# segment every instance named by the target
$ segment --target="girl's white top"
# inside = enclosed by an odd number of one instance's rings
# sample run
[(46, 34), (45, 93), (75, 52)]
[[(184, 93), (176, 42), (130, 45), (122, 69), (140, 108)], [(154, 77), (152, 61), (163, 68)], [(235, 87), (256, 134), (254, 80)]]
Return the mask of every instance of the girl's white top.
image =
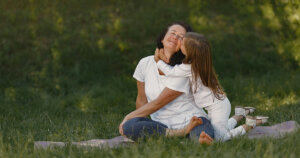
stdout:
[(174, 66), (174, 67), (167, 64), (161, 60), (159, 60), (159, 62), (157, 64), (158, 67), (166, 76), (171, 77), (189, 77), (190, 82), (194, 98), (197, 105), (198, 106), (202, 108), (204, 108), (210, 105), (220, 102), (220, 100), (216, 98), (211, 90), (202, 83), (201, 78), (198, 78), (197, 83), (198, 81), (197, 86), (198, 86), (196, 91), (195, 93), (195, 88), (196, 88), (194, 84), (192, 84), (192, 78), (191, 65), (189, 64), (182, 64)]
[(196, 106), (189, 84), (189, 77), (167, 77), (163, 75), (159, 75), (158, 68), (153, 56), (149, 56), (140, 60), (137, 66), (133, 76), (137, 80), (145, 83), (145, 91), (148, 102), (155, 100), (166, 87), (176, 91), (182, 92), (184, 93), (157, 111), (150, 115), (152, 120), (160, 122), (168, 126), (168, 128), (177, 129), (185, 127), (193, 116), (198, 116), (198, 117), (202, 116), (207, 118), (207, 116), (203, 109)]

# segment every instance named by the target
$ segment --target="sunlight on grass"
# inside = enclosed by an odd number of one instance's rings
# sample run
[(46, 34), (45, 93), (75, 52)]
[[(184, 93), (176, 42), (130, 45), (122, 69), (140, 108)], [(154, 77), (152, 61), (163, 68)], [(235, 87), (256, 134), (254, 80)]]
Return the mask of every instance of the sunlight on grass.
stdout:
[(120, 23), (121, 19), (120, 18), (116, 18), (115, 20), (114, 18), (113, 26), (116, 32), (119, 32), (121, 29), (121, 21)]
[(88, 34), (86, 30), (85, 29), (81, 29), (79, 33), (81, 38), (87, 38), (88, 36)]
[(118, 42), (118, 46), (121, 52), (123, 52), (128, 49), (128, 45), (124, 42), (120, 41), (122, 42)]
[(112, 149), (78, 148), (70, 147), (41, 150), (34, 150), (33, 141), (42, 140), (71, 142), (92, 139), (112, 138), (119, 135), (118, 126), (124, 117), (135, 108), (135, 102), (137, 94), (136, 80), (131, 76), (140, 58), (153, 54), (156, 37), (167, 23), (180, 20), (190, 23), (196, 31), (207, 35), (212, 45), (215, 65), (222, 83), (232, 104), (232, 112), (236, 105), (253, 106), (258, 108), (254, 115), (270, 115), (268, 126), (288, 120), (294, 120), (300, 123), (300, 88), (299, 84), (300, 48), (300, 2), (291, 0), (265, 1), (243, 1), (235, 0), (226, 2), (216, 1), (190, 0), (186, 2), (181, 0), (168, 0), (157, 3), (147, 0), (110, 1), (100, 0), (73, 0), (69, 1), (53, 0), (40, 1), (36, 0), (11, 0), (11, 2), (0, 1), (0, 88), (0, 157), (131, 157), (259, 157), (295, 157), (299, 156), (300, 131), (280, 139), (268, 139), (250, 140), (245, 137), (240, 137), (224, 143), (216, 143), (211, 146), (202, 146), (184, 138), (169, 139), (159, 138), (140, 142), (128, 147)]
[(10, 88), (5, 88), (4, 93), (5, 98), (7, 101), (14, 102), (16, 101), (16, 89), (12, 87), (8, 87)]
[(107, 29), (110, 35), (118, 35), (116, 34), (120, 33), (121, 29), (121, 18), (116, 16), (117, 15), (115, 15), (111, 13), (110, 16), (112, 23), (113, 24), (107, 24)]
[(81, 97), (81, 100), (78, 106), (81, 111), (84, 112), (90, 111), (89, 107), (91, 103), (90, 102), (90, 98), (86, 96), (85, 95), (82, 99)]
[(94, 27), (98, 30), (102, 30), (103, 28), (103, 26), (99, 23), (95, 22), (97, 23), (94, 23)]
[(97, 41), (97, 45), (100, 50), (103, 50), (105, 46), (105, 42), (104, 39), (100, 38), (102, 39), (100, 39)]
[(271, 110), (275, 109), (279, 107), (282, 107), (287, 106), (293, 104), (299, 104), (300, 102), (300, 98), (297, 98), (296, 94), (292, 92), (290, 92), (290, 93), (283, 97), (273, 97), (269, 98), (264, 95), (263, 93), (257, 93), (254, 98), (258, 100), (260, 102), (256, 107), (262, 110), (268, 111)]
[(268, 25), (275, 30), (279, 30), (281, 27), (281, 25), (278, 18), (276, 16), (271, 5), (272, 4), (263, 4), (265, 5), (261, 5), (261, 10), (265, 19), (267, 19), (269, 24)]
[(202, 15), (197, 16), (193, 15), (190, 15), (189, 20), (190, 18), (191, 23), (195, 24), (196, 26), (196, 24), (199, 25), (209, 25), (209, 21), (206, 16), (200, 16)]
[(284, 7), (285, 12), (289, 15), (288, 16), (287, 18), (292, 25), (292, 28), (296, 30), (298, 28), (300, 21), (300, 8), (292, 8), (292, 7), (288, 5)]
[(61, 69), (61, 63), (60, 65), (61, 59), (61, 53), (58, 49), (54, 48), (51, 48), (52, 56), (53, 61), (52, 59), (53, 64), (52, 65), (55, 71), (57, 71)]
[[(292, 42), (292, 52), (293, 50), (292, 55), (293, 55), (295, 60), (298, 61), (298, 65), (300, 66), (300, 38)], [(299, 32), (300, 35), (300, 28), (298, 28)]]
[(54, 15), (55, 19), (55, 27), (58, 32), (61, 33), (64, 31), (64, 23), (63, 25), (64, 21), (62, 15), (58, 12), (56, 11)]

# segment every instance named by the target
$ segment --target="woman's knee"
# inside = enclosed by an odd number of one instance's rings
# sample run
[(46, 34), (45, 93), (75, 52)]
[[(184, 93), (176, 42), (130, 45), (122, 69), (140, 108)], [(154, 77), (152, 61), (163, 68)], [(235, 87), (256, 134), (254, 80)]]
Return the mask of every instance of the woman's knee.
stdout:
[(208, 134), (211, 138), (214, 138), (214, 129), (210, 121), (207, 119), (203, 117), (202, 120), (206, 120), (204, 121), (203, 122), (203, 128), (202, 128), (204, 132)]
[(159, 123), (151, 120), (149, 119), (139, 119), (141, 120), (136, 119), (134, 120), (128, 120), (123, 126), (124, 135), (125, 135), (135, 141), (140, 138), (145, 138), (150, 136), (159, 135), (165, 135), (165, 131), (166, 127), (165, 127)]
[(127, 121), (123, 124), (123, 130), (125, 135), (130, 131), (132, 131), (134, 125), (139, 122), (142, 121), (146, 121), (144, 120), (148, 118), (140, 117), (135, 117), (137, 118), (133, 118)]
[(212, 138), (214, 138), (214, 129), (210, 121), (204, 117), (199, 117), (201, 118), (203, 122), (202, 124), (195, 127), (193, 129), (190, 133), (190, 137), (194, 137), (199, 138), (200, 135), (203, 130), (206, 134), (207, 134)]

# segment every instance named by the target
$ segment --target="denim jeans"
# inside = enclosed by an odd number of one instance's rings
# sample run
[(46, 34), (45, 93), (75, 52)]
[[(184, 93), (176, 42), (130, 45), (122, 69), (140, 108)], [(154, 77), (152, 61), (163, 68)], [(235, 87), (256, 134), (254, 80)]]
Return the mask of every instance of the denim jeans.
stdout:
[[(160, 122), (154, 121), (150, 119), (142, 117), (138, 117), (130, 120), (124, 123), (123, 128), (124, 135), (133, 140), (136, 141), (141, 138), (143, 139), (148, 137), (151, 136), (165, 136), (166, 130), (168, 127)], [(189, 135), (190, 139), (194, 140), (198, 140), (200, 135), (202, 131), (205, 131), (212, 138), (214, 138), (214, 130), (210, 122), (210, 121), (203, 117), (199, 117), (202, 119), (203, 122), (204, 123), (193, 128)]]

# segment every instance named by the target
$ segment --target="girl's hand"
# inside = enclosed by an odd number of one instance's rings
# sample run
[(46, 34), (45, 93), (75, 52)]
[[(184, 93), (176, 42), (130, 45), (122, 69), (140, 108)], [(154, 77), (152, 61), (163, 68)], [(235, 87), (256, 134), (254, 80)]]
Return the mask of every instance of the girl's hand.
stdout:
[(176, 49), (178, 52), (180, 50), (181, 46), (183, 43), (181, 40), (178, 40), (178, 43)]
[(165, 56), (163, 47), (162, 49), (159, 49), (158, 54), (159, 59), (164, 61), (165, 63), (169, 63), (169, 59)]
[(160, 49), (156, 48), (154, 58), (156, 63), (157, 62), (160, 60), (159, 55), (159, 50)]

